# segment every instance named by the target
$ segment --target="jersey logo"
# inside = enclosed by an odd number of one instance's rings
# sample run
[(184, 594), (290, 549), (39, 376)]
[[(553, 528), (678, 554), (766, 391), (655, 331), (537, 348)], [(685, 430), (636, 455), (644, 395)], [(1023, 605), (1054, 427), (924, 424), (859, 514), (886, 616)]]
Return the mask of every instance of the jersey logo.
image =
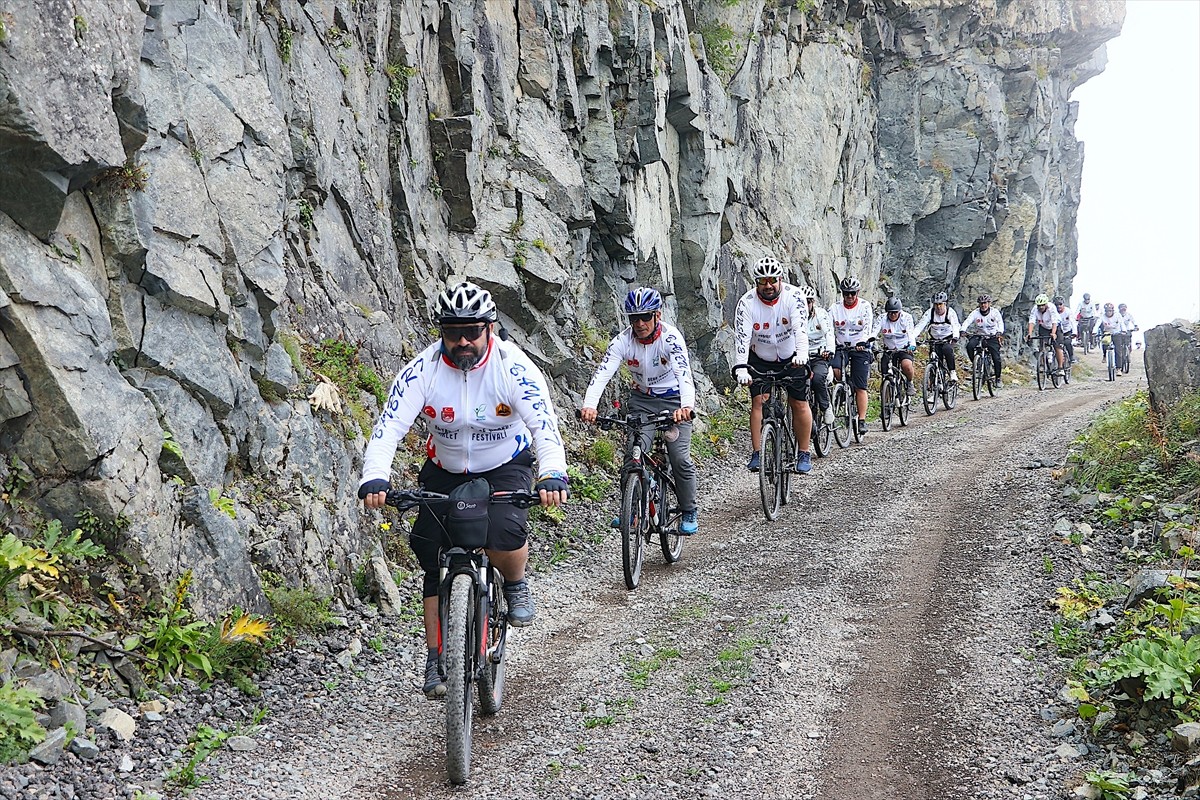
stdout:
[(640, 361), (636, 358), (626, 360), (626, 365), (634, 367), (640, 366)]
[(770, 328), (770, 323), (768, 322), (764, 322), (761, 327), (765, 330)]
[(424, 408), (422, 413), (431, 419), (436, 418), (436, 413), (434, 408), (430, 405), (426, 405)]
[(474, 412), (475, 421), (479, 422), (483, 422), (486, 418), (485, 413), (485, 405), (482, 404), (475, 407)]
[(753, 329), (757, 331), (762, 327), (759, 323), (754, 323), (753, 328)]
[(448, 423), (453, 422), (455, 415), (454, 407), (443, 407), (441, 411), (441, 417), (442, 421)]
[(503, 403), (501, 403), (496, 406), (495, 412), (498, 417), (506, 417), (511, 415), (512, 411), (511, 407)]
[(668, 364), (669, 363), (668, 359), (664, 356), (665, 357), (660, 357), (660, 364), (664, 366)]
[(789, 324), (789, 320), (786, 316), (781, 319), (781, 325), (785, 325)]

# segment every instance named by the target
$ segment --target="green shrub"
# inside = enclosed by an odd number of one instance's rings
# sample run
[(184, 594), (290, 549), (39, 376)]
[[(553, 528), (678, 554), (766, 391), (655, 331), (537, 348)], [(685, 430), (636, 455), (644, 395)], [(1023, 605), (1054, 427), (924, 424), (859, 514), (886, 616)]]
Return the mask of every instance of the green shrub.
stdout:
[(317, 631), (328, 627), (334, 618), (329, 608), (331, 598), (315, 594), (312, 590), (301, 588), (281, 587), (265, 588), (266, 594), (272, 606), (273, 613), (280, 628), (286, 631)]
[(16, 688), (11, 682), (0, 686), (0, 763), (10, 763), (24, 756), (29, 749), (46, 738), (46, 730), (37, 723), (35, 709), (41, 707), (43, 701), (34, 691), (24, 688)]

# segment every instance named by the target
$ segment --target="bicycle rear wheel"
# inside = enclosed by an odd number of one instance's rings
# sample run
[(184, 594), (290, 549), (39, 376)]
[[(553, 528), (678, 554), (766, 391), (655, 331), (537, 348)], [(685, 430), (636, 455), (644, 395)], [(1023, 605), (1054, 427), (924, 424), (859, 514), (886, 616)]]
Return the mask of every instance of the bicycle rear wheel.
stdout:
[(890, 375), (884, 377), (881, 383), (880, 390), (880, 419), (882, 430), (887, 431), (891, 428), (892, 411), (895, 404), (895, 380)]
[(622, 552), (624, 579), (628, 589), (632, 590), (636, 588), (639, 582), (643, 558), (643, 543), (645, 539), (648, 522), (646, 511), (646, 497), (647, 493), (640, 472), (627, 472), (623, 485), (620, 524), (622, 535)]
[(659, 531), (660, 546), (666, 563), (676, 563), (681, 557), (685, 537), (680, 535), (679, 530), (681, 515), (678, 498), (673, 485), (673, 478), (668, 464), (667, 471), (659, 476), (657, 502), (660, 508), (660, 517), (664, 522)]
[(1047, 358), (1047, 369), (1053, 388), (1058, 389), (1061, 381), (1056, 354), (1052, 348)]
[(449, 607), (445, 615), (446, 627), (442, 643), (445, 655), (447, 692), (446, 699), (446, 733), (447, 775), (452, 784), (464, 784), (469, 778), (471, 758), (472, 718), (471, 679), (475, 621), (474, 592), (474, 578), (467, 574), (459, 574), (453, 578), (449, 599)]
[(790, 498), (790, 491), (794, 475), (794, 467), (797, 457), (797, 444), (793, 431), (790, 405), (788, 411), (779, 427), (780, 449), (779, 476), (780, 498), (782, 505), (787, 505)]
[(927, 366), (923, 377), (922, 386), (922, 400), (925, 411), (927, 415), (932, 415), (935, 413), (938, 399), (937, 384), (937, 365), (931, 362)]
[(900, 390), (901, 395), (897, 402), (897, 416), (901, 425), (906, 427), (912, 403), (912, 396), (910, 393), (911, 379), (904, 377)]
[(839, 382), (834, 385), (831, 395), (831, 404), (834, 414), (834, 420), (832, 434), (840, 448), (846, 448), (850, 442), (850, 431), (847, 389), (845, 384)]
[(1109, 381), (1115, 381), (1115, 375), (1116, 371), (1115, 366), (1115, 354), (1111, 345), (1106, 348), (1106, 358), (1108, 378)]
[(958, 392), (958, 383), (955, 381), (948, 381), (943, 385), (942, 398), (942, 404), (946, 410), (952, 410), (956, 404)]
[(1043, 353), (1039, 352), (1037, 357), (1036, 374), (1036, 379), (1039, 391), (1044, 390), (1047, 378), (1045, 357)]
[(486, 617), (484, 634), (486, 638), (485, 660), (484, 667), (478, 679), (478, 693), (480, 704), (480, 713), (488, 716), (496, 714), (501, 708), (505, 683), (505, 672), (504, 649), (506, 641), (507, 624), (506, 620), (507, 608), (502, 589), (503, 575), (493, 566), (489, 566), (488, 585), (489, 612)]
[(761, 444), (761, 467), (759, 473), (760, 492), (762, 508), (767, 519), (772, 522), (779, 516), (781, 501), (780, 482), (780, 460), (781, 454), (777, 426), (774, 420), (764, 419), (762, 424), (760, 446)]
[(814, 449), (818, 457), (823, 457), (829, 454), (832, 434), (832, 427), (824, 422), (823, 415), (814, 405), (812, 412), (813, 417), (812, 424), (813, 431), (812, 440)]
[(972, 369), (972, 394), (974, 401), (980, 398), (982, 386), (985, 379), (985, 369), (984, 364), (985, 358), (981, 356), (977, 353), (973, 360)]

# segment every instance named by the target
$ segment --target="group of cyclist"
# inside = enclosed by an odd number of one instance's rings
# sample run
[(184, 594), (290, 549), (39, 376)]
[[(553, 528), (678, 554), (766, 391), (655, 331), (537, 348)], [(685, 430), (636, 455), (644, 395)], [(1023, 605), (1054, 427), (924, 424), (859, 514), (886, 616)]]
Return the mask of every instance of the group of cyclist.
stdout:
[(1047, 338), (1054, 346), (1058, 372), (1062, 374), (1068, 364), (1077, 362), (1073, 343), (1091, 335), (1096, 342), (1108, 335), (1115, 351), (1127, 358), (1133, 333), (1139, 329), (1126, 304), (1104, 303), (1102, 311), (1100, 303), (1092, 303), (1090, 293), (1084, 293), (1078, 310), (1073, 314), (1060, 294), (1051, 300), (1047, 294), (1038, 294), (1030, 312), (1026, 334), (1027, 342), (1037, 338)]
[[(535, 363), (497, 328), (500, 316), (490, 293), (470, 281), (448, 286), (437, 298), (435, 308), (439, 336), (398, 372), (366, 448), (358, 496), (369, 510), (385, 506), (395, 450), (419, 417), (429, 431), (418, 481), (425, 489), (446, 493), (482, 476), (497, 491), (526, 491), (532, 482), (544, 505), (561, 505), (568, 497), (566, 455), (548, 381)], [(762, 410), (769, 389), (762, 376), (787, 376), (798, 456), (793, 470), (801, 475), (812, 470), (810, 390), (825, 421), (831, 421), (829, 370), (840, 380), (844, 369), (857, 400), (859, 436), (866, 434), (867, 385), (876, 340), (913, 384), (913, 356), (920, 333), (928, 328), (934, 348), (956, 382), (954, 343), (966, 335), (969, 356), (981, 345), (991, 353), (998, 385), (1001, 368), (998, 338), (1005, 324), (986, 294), (978, 296), (978, 306), (961, 325), (945, 294), (940, 292), (917, 324), (898, 298), (889, 298), (877, 319), (853, 276), (839, 282), (841, 299), (826, 309), (817, 305), (815, 289), (786, 283), (780, 262), (764, 256), (750, 269), (754, 285), (739, 300), (735, 314), (735, 379), (752, 394), (750, 471), (759, 469)], [(687, 345), (679, 329), (661, 320), (665, 301), (656, 289), (640, 286), (627, 294), (622, 309), (630, 325), (613, 337), (585, 393), (579, 417), (594, 423), (601, 393), (623, 365), (631, 378), (627, 412), (646, 415), (672, 410), (680, 435), (668, 438), (668, 454), (676, 480), (681, 516), (679, 534), (692, 535), (699, 531), (695, 468), (690, 455), (692, 409), (696, 395)], [(488, 507), (489, 523), (485, 550), (502, 575), (509, 624), (519, 627), (531, 624), (537, 611), (525, 574), (528, 557), (527, 511), (514, 505), (496, 504)], [(427, 651), (424, 692), (431, 699), (446, 694), (438, 668), (439, 551), (444, 539), (444, 513), (422, 506), (410, 534), (410, 544), (424, 573), (423, 596)], [(1042, 295), (1029, 321), (1056, 336), (1066, 328), (1059, 297), (1052, 313)], [(1133, 320), (1115, 319), (1111, 303), (1093, 324), (1107, 332), (1127, 331)], [(649, 446), (653, 430), (643, 431), (643, 449)]]

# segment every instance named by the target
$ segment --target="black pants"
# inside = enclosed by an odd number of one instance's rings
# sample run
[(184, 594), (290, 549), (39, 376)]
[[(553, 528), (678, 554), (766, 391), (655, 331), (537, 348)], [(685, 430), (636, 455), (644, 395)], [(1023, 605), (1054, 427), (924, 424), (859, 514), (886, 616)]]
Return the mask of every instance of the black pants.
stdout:
[(828, 380), (829, 366), (828, 362), (815, 356), (810, 356), (808, 363), (811, 373), (810, 383), (812, 392), (817, 404), (817, 408), (822, 411), (828, 407), (830, 403)]
[(1001, 373), (1001, 366), (1000, 347), (998, 339), (994, 337), (985, 338), (977, 335), (970, 337), (966, 346), (968, 356), (973, 362), (975, 351), (980, 345), (981, 341), (988, 352), (991, 356), (993, 364), (993, 368), (996, 379), (999, 380)]
[(941, 359), (946, 369), (952, 371), (956, 369), (955, 353), (954, 342), (950, 339), (932, 341), (932, 346), (933, 350)]

